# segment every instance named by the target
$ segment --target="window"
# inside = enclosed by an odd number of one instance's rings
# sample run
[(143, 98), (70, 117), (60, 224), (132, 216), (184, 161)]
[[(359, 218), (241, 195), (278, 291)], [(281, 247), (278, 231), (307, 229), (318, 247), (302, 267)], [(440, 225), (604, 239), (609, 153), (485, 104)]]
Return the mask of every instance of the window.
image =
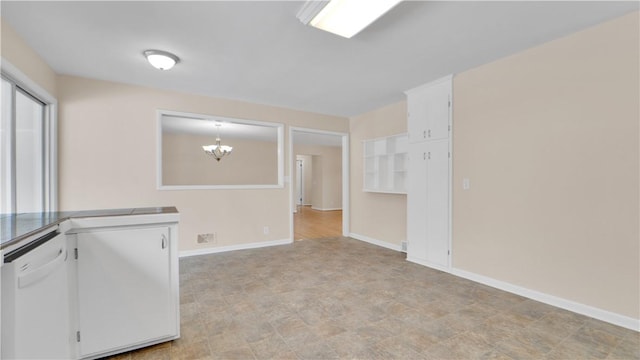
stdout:
[(1, 82), (0, 125), (0, 213), (18, 213), (52, 211), (56, 210), (55, 175), (55, 153), (53, 105), (42, 100), (17, 82), (3, 75)]

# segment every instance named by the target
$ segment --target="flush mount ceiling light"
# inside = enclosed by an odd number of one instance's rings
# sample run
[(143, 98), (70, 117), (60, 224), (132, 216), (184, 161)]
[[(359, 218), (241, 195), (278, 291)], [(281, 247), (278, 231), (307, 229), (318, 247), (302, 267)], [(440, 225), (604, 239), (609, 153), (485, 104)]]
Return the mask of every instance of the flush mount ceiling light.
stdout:
[(350, 38), (357, 34), (402, 1), (403, 0), (377, 0), (373, 1), (357, 0), (332, 0), (328, 1), (307, 1), (297, 15), (298, 19), (306, 25), (310, 24), (312, 26), (335, 34), (346, 38)]
[(208, 145), (202, 146), (203, 150), (209, 155), (215, 158), (218, 162), (226, 155), (231, 154), (233, 147), (225, 145), (221, 145), (221, 141), (219, 133), (219, 130), (221, 126), (221, 122), (216, 122), (215, 127), (216, 125), (217, 131), (216, 143), (213, 145)]
[(165, 51), (157, 50), (145, 50), (144, 54), (150, 64), (154, 67), (160, 70), (168, 70), (172, 68), (175, 64), (179, 62), (179, 58), (175, 55), (171, 53)]

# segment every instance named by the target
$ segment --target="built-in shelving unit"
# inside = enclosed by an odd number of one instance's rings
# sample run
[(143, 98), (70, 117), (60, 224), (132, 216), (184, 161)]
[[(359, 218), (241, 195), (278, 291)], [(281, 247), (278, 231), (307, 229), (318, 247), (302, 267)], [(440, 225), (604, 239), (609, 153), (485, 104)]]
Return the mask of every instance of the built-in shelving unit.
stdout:
[(407, 91), (407, 107), (409, 143), (409, 160), (407, 165), (410, 173), (407, 184), (407, 259), (413, 262), (446, 271), (451, 267), (451, 189), (452, 159), (451, 155), (452, 95), (452, 76), (448, 76)]
[(363, 191), (371, 192), (406, 194), (406, 189), (408, 158), (408, 139), (407, 134), (399, 134), (397, 135), (368, 140), (364, 140), (364, 182)]

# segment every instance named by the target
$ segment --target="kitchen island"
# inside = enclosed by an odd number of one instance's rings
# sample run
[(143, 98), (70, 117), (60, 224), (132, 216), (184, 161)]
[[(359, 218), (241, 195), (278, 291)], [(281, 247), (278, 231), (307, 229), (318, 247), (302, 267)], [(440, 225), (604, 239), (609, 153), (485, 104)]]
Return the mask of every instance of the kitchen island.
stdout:
[(158, 207), (24, 214), (0, 215), (0, 250), (3, 261), (1, 269), (2, 275), (1, 304), (2, 340), (0, 350), (3, 358), (39, 358), (92, 359), (179, 338), (178, 239), (179, 212), (173, 207)]

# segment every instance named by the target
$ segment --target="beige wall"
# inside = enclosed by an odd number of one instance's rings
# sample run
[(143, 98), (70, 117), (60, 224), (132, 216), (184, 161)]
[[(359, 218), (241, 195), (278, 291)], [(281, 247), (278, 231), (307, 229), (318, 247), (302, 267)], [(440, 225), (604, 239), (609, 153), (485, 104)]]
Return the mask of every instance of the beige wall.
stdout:
[(320, 210), (329, 210), (342, 209), (342, 147), (321, 146), (311, 145), (294, 145), (294, 154), (299, 155), (311, 155), (312, 160), (311, 183), (311, 197), (310, 197), (312, 208)]
[(215, 137), (181, 133), (164, 133), (162, 141), (163, 152), (162, 157), (163, 185), (248, 185), (265, 184), (276, 185), (278, 181), (278, 151), (277, 142), (252, 140), (236, 138), (222, 138), (222, 144), (234, 147), (231, 153), (218, 161), (203, 151), (202, 146), (215, 143)]
[[(60, 209), (65, 210), (173, 205), (181, 212), (180, 237), (180, 250), (189, 250), (215, 246), (232, 245), (265, 241), (289, 239), (289, 183), (282, 189), (156, 191), (156, 159), (157, 109), (169, 110), (284, 123), (292, 126), (342, 132), (348, 131), (348, 119), (236, 101), (234, 101), (61, 75), (58, 80), (60, 111), (59, 155), (60, 159)], [(218, 244), (196, 244), (197, 234), (217, 232)], [(263, 226), (270, 226), (269, 235), (263, 234)], [(289, 156), (285, 154), (287, 170)]]
[(350, 118), (350, 169), (350, 229), (351, 233), (366, 236), (373, 239), (399, 246), (406, 238), (406, 195), (363, 192), (363, 140), (399, 134), (407, 131), (406, 101), (402, 101), (355, 117)]
[[(639, 174), (639, 30), (638, 12), (457, 75), (454, 79), (453, 265), (457, 268), (638, 319), (640, 315)], [(462, 191), (462, 178), (470, 178), (470, 190)]]
[(2, 58), (7, 60), (50, 94), (55, 97), (57, 93), (56, 82), (56, 74), (33, 49), (31, 49), (17, 33), (5, 22), (0, 17), (1, 53)]

